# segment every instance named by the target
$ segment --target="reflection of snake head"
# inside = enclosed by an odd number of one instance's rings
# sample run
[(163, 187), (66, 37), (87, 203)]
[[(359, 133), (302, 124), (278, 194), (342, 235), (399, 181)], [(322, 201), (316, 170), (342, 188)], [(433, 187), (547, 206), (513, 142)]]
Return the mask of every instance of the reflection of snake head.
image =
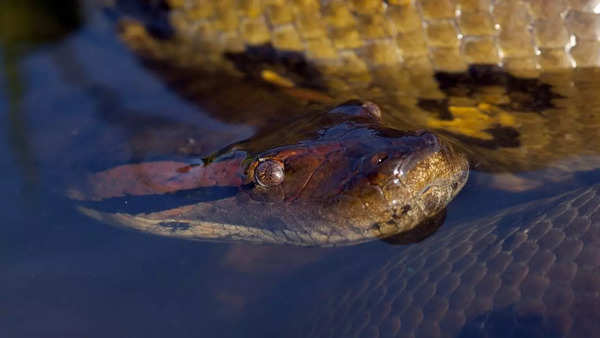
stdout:
[(318, 139), (275, 148), (259, 155), (247, 170), (247, 192), (251, 199), (287, 205), (292, 208), (318, 210), (318, 217), (314, 214), (309, 217), (325, 218), (329, 223), (351, 228), (358, 231), (381, 231), (382, 236), (409, 230), (422, 220), (438, 214), (465, 184), (468, 173), (468, 164), (463, 156), (453, 151), (451, 147), (429, 132), (405, 132), (381, 127), (375, 118), (350, 120), (319, 131)]

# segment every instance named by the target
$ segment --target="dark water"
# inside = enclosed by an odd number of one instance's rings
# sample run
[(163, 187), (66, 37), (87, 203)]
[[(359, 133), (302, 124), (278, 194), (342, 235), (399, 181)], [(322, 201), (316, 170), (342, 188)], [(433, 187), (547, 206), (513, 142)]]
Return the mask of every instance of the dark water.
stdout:
[[(311, 299), (296, 299), (297, 290), (318, 290), (321, 277), (335, 268), (351, 269), (353, 259), (367, 252), (390, 250), (390, 246), (382, 242), (340, 249), (304, 249), (203, 243), (164, 238), (117, 229), (91, 220), (76, 212), (71, 201), (64, 196), (64, 190), (79, 170), (104, 168), (111, 164), (108, 159), (132, 157), (132, 149), (105, 147), (129, 140), (130, 130), (118, 116), (160, 116), (170, 123), (230, 131), (231, 142), (251, 135), (252, 127), (241, 125), (229, 126), (206, 116), (200, 108), (178, 97), (140, 63), (116, 38), (111, 26), (94, 14), (79, 24), (58, 25), (54, 34), (42, 35), (38, 32), (3, 37), (0, 46), (0, 151), (1, 185), (4, 196), (0, 209), (3, 219), (0, 231), (0, 323), (2, 337), (280, 337), (290, 335), (286, 330), (290, 321), (300, 322), (293, 310), (309, 303)], [(448, 222), (485, 215), (495, 209), (553, 194), (555, 190), (590, 184), (598, 180), (594, 174), (580, 174), (565, 183), (524, 193), (513, 193), (496, 190), (488, 184), (494, 174), (474, 172), (470, 182), (449, 209)], [(41, 9), (52, 19), (55, 9)], [(50, 19), (47, 25), (49, 30), (57, 23)]]

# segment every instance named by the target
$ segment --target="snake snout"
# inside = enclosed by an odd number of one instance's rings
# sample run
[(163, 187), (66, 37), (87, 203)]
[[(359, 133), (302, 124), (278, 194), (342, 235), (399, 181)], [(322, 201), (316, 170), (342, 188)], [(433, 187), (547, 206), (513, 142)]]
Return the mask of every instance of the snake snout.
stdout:
[(442, 145), (440, 140), (435, 134), (423, 130), (416, 133), (419, 138), (419, 142), (413, 151), (409, 154), (401, 161), (399, 161), (393, 171), (393, 174), (395, 178), (403, 179), (410, 171), (416, 167), (418, 163), (430, 157), (442, 149)]

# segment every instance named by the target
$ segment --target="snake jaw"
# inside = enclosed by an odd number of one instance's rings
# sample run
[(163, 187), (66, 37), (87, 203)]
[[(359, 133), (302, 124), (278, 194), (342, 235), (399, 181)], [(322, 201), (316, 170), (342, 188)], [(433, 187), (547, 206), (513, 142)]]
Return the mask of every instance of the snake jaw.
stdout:
[(391, 175), (384, 181), (376, 185), (382, 190), (382, 195), (386, 202), (388, 209), (386, 217), (375, 223), (395, 226), (397, 233), (410, 230), (419, 224), (418, 220), (428, 218), (440, 213), (464, 186), (468, 177), (468, 162), (464, 156), (455, 152), (451, 146), (441, 142), (435, 135), (425, 132), (418, 134), (423, 137), (423, 141), (419, 149), (393, 162), (390, 171)]

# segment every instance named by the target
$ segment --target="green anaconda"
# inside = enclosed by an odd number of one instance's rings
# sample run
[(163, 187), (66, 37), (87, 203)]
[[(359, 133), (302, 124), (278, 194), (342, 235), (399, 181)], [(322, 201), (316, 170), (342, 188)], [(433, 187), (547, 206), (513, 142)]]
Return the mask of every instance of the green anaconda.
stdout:
[(451, 146), (433, 134), (425, 131), (409, 132), (383, 127), (380, 122), (382, 112), (372, 103), (351, 102), (335, 108), (326, 114), (319, 112), (302, 117), (270, 132), (227, 147), (201, 160), (191, 156), (185, 159), (148, 161), (123, 165), (91, 175), (81, 184), (71, 190), (70, 196), (83, 201), (80, 211), (99, 220), (151, 233), (188, 239), (222, 241), (241, 241), (259, 243), (327, 246), (356, 243), (418, 231), (417, 226), (437, 217), (463, 187), (468, 177), (468, 164), (464, 156), (454, 151)]
[[(336, 104), (352, 98), (377, 102), (386, 113), (385, 124), (401, 129), (428, 129), (451, 136), (460, 141), (461, 149), (483, 170), (510, 172), (535, 170), (552, 165), (568, 171), (596, 168), (598, 162), (578, 161), (579, 157), (597, 157), (600, 139), (595, 135), (600, 122), (599, 114), (586, 108), (598, 103), (597, 91), (591, 79), (597, 76), (600, 59), (597, 1), (528, 0), (482, 1), (460, 0), (407, 0), (395, 1), (373, 0), (339, 1), (302, 0), (298, 1), (272, 0), (215, 1), (193, 0), (149, 1), (120, 0), (111, 2), (110, 11), (118, 16), (124, 42), (147, 60), (163, 62), (156, 69), (194, 100), (215, 77), (226, 81), (229, 76), (257, 79), (288, 90), (303, 89), (294, 105), (319, 102), (325, 97)], [(188, 78), (174, 77), (165, 65), (182, 70)], [(277, 105), (277, 100), (266, 98), (270, 105)], [(280, 105), (274, 112), (288, 108)]]
[[(289, 2), (236, 1), (228, 2), (172, 1), (161, 7), (152, 20), (142, 16), (141, 23), (122, 21), (124, 41), (145, 56), (188, 71), (209, 67), (296, 88), (315, 90), (337, 100), (360, 97), (374, 100), (383, 106), (385, 123), (435, 129), (457, 139), (482, 169), (514, 172), (542, 168), (573, 156), (597, 155), (599, 111), (586, 108), (597, 105), (597, 91), (590, 78), (597, 74), (594, 64), (597, 40), (588, 29), (596, 18), (592, 1), (495, 1), (493, 7), (488, 1), (303, 1)], [(412, 337), (590, 337), (598, 333), (600, 284), (599, 185), (501, 211), (474, 222), (446, 225), (433, 236), (416, 245), (400, 249), (396, 247), (371, 252), (359, 251), (358, 258), (320, 275), (318, 280), (302, 281), (306, 287), (284, 296), (302, 299), (285, 309), (291, 329), (278, 336), (313, 336)], [(360, 42), (333, 50), (333, 59), (307, 57), (313, 52), (294, 50), (292, 29), (302, 26), (303, 9), (319, 9), (307, 14), (316, 25), (331, 25), (326, 33)], [(365, 38), (363, 34), (377, 33), (378, 19), (395, 16), (393, 9), (413, 15), (414, 26), (386, 21), (394, 30), (391, 38)], [(253, 22), (265, 23), (268, 40), (255, 39), (247, 33), (261, 30)], [(185, 86), (189, 98), (205, 86), (193, 82)], [(314, 92), (301, 92), (302, 101), (320, 101)], [(416, 42), (414, 58), (400, 45), (407, 42)], [(525, 9), (502, 15), (502, 7), (496, 3)], [(355, 28), (369, 20), (376, 24), (372, 30)], [(290, 21), (273, 24), (273, 12)], [(381, 13), (370, 18), (362, 12), (380, 8)], [(490, 63), (501, 68), (470, 67), (477, 63)], [(287, 64), (279, 62), (278, 53), (295, 60)], [(337, 47), (337, 43), (318, 37), (313, 40)], [(409, 33), (424, 36), (424, 40), (403, 38)], [(470, 5), (485, 8), (471, 13), (463, 6)], [(434, 17), (438, 6), (445, 16)], [(333, 18), (313, 19), (333, 13)], [(466, 31), (480, 27), (472, 36)], [(314, 50), (328, 53), (328, 49), (319, 47)], [(392, 43), (392, 59), (387, 56)], [(177, 230), (177, 222), (169, 228)]]
[[(116, 17), (123, 41), (141, 55), (163, 78), (217, 117), (235, 119), (236, 113), (227, 115), (228, 110), (247, 112), (242, 119), (254, 115), (272, 121), (286, 121), (285, 112), (293, 115), (310, 108), (330, 106), (335, 102), (356, 98), (373, 100), (383, 107), (383, 125), (400, 130), (433, 130), (452, 139), (456, 148), (465, 153), (478, 169), (507, 172), (519, 172), (551, 167), (569, 171), (597, 168), (598, 128), (600, 121), (597, 111), (583, 108), (595, 101), (595, 88), (587, 85), (592, 68), (593, 32), (575, 22), (583, 17), (593, 21), (595, 17), (591, 3), (571, 3), (524, 1), (479, 2), (463, 1), (349, 1), (235, 1), (216, 4), (210, 1), (144, 1), (122, 0), (113, 2), (109, 8)], [(157, 232), (193, 237), (192, 233), (184, 234), (190, 220), (181, 214), (177, 217), (156, 216), (154, 220), (94, 214), (98, 218)], [(219, 228), (224, 224), (245, 224), (220, 215), (209, 229)], [(561, 40), (548, 22), (558, 17), (562, 25), (555, 26), (570, 38)], [(274, 223), (297, 223), (280, 215), (273, 215)], [(212, 234), (196, 236), (239, 238), (235, 231), (216, 236)], [(215, 209), (200, 209), (198, 213), (220, 213)], [(374, 226), (382, 221), (352, 222)], [(260, 121), (256, 121), (259, 134), (265, 134)], [(282, 241), (281, 236), (268, 242)], [(385, 237), (372, 234), (366, 237)]]
[(513, 207), (473, 222), (444, 225), (435, 235), (409, 247), (363, 253), (351, 260), (351, 266), (324, 273), (313, 288), (298, 295), (299, 299), (311, 299), (288, 316), (294, 319), (285, 332), (296, 332), (295, 337), (552, 337), (595, 337), (600, 329), (600, 184), (547, 199)]

